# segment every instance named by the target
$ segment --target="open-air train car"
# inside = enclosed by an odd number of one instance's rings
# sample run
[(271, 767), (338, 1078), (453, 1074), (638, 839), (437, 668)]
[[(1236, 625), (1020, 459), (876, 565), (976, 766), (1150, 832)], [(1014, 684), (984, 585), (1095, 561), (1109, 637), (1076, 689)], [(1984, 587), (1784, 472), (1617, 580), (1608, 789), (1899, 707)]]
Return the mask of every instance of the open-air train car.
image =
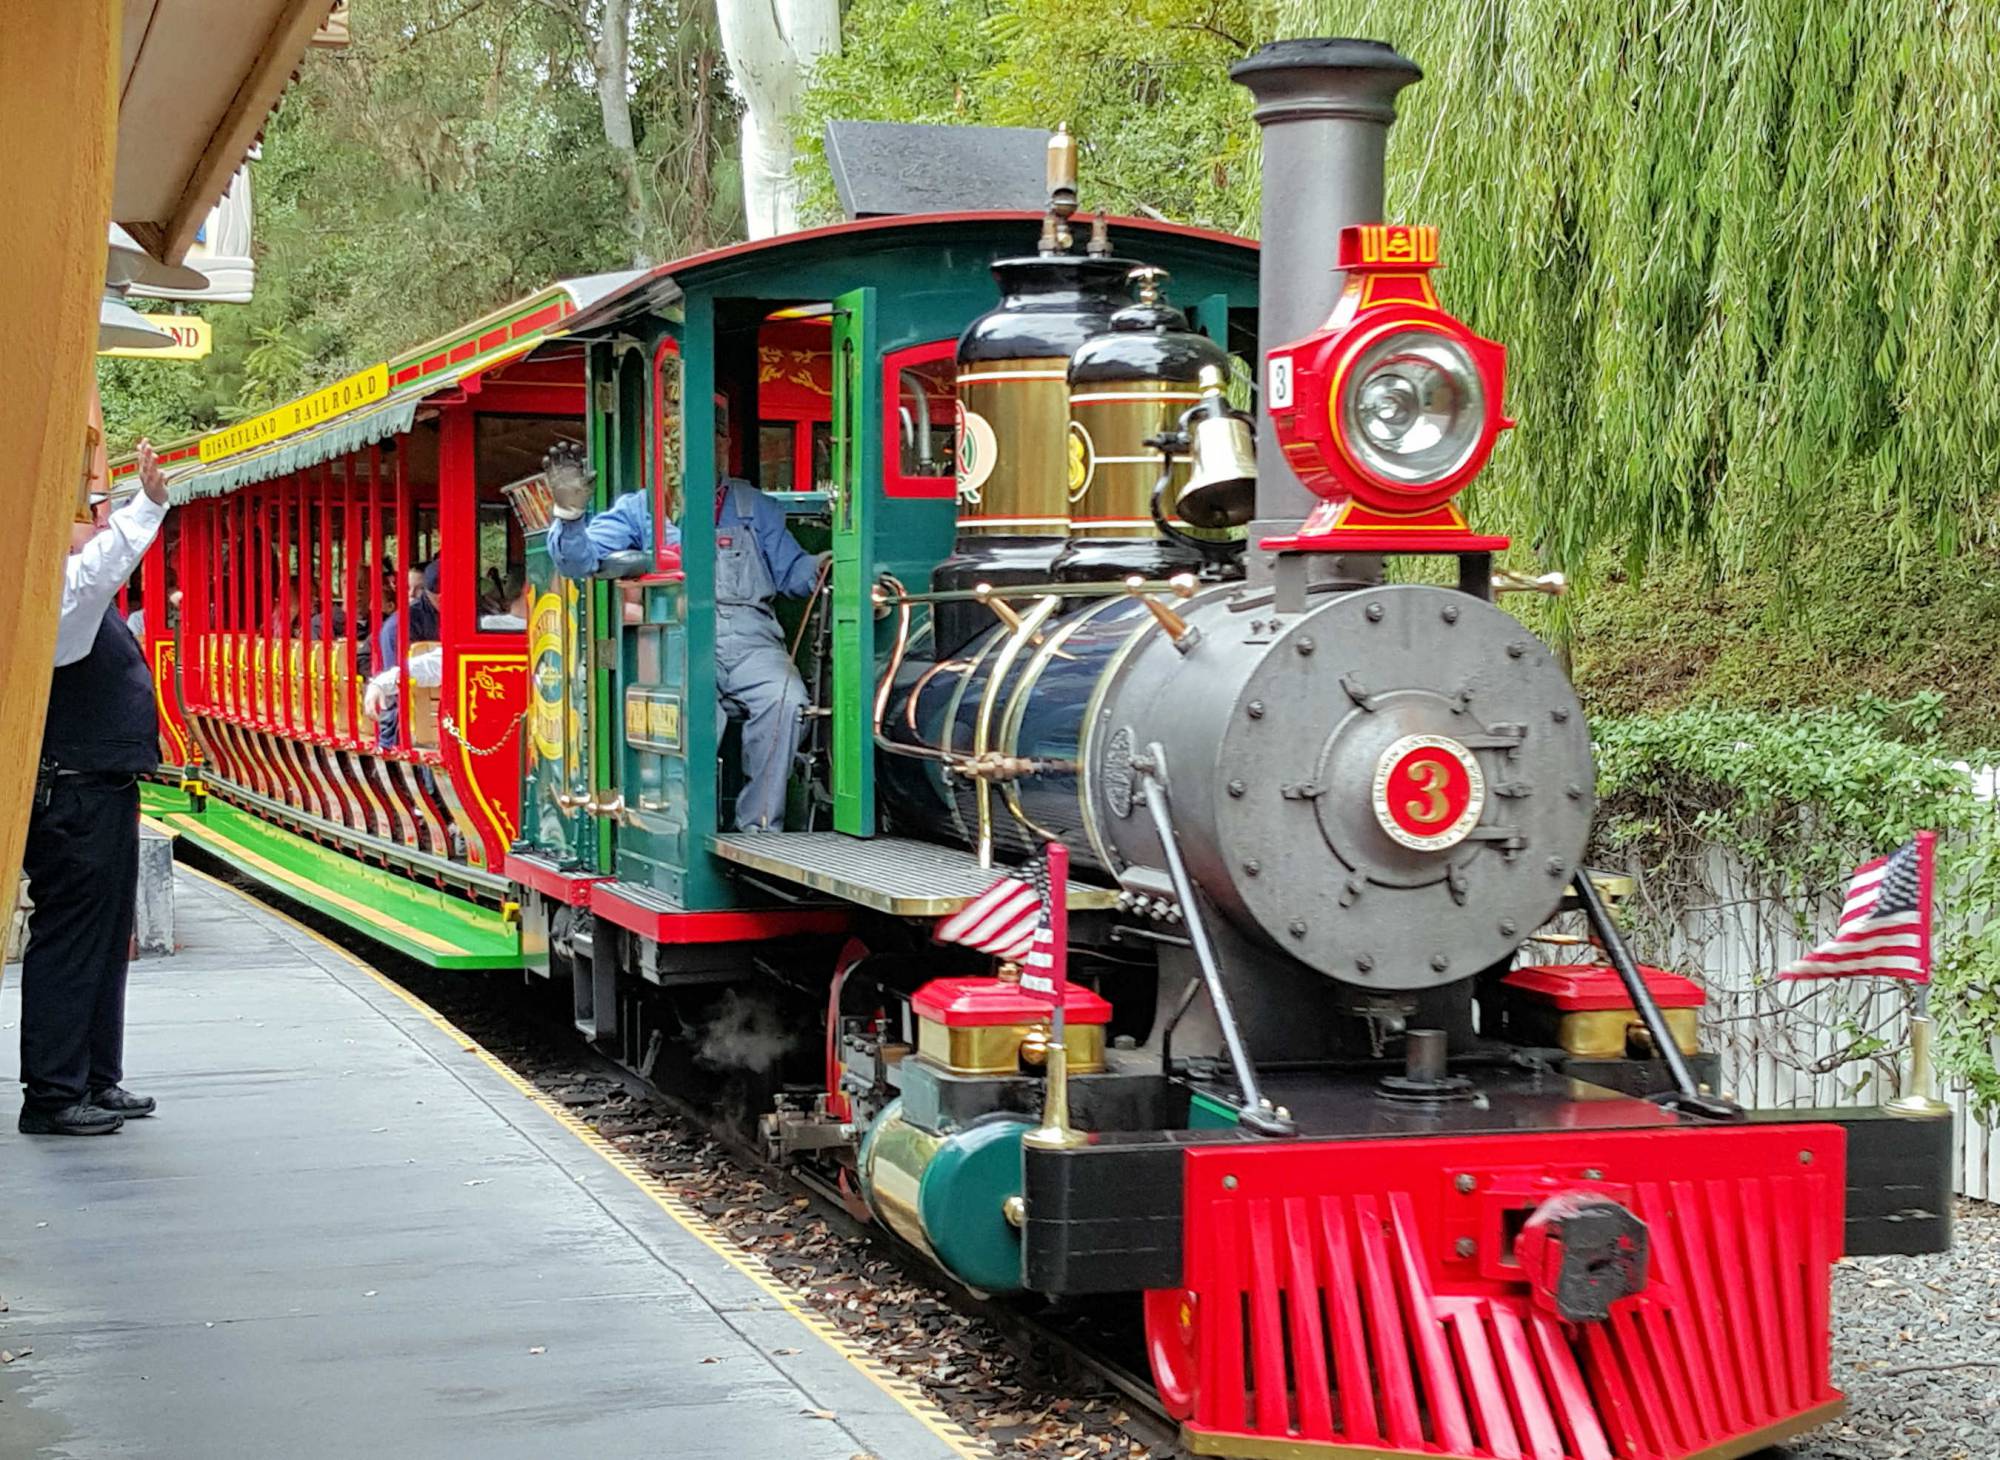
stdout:
[[(549, 344), (562, 322), (623, 277), (610, 276), (553, 286), (455, 332), (229, 428), (161, 449), (176, 506), (127, 590), (160, 696), (163, 782), (146, 788), (147, 805), (185, 835), (249, 873), (440, 966), (483, 967), (516, 963), (518, 943), (503, 858), (519, 826), (519, 716), (526, 694), (526, 620), (518, 614), (526, 542), (506, 492), (536, 471), (550, 445), (582, 437), (585, 387), (580, 350)], [(114, 465), (114, 487), (129, 483), (132, 462)]]

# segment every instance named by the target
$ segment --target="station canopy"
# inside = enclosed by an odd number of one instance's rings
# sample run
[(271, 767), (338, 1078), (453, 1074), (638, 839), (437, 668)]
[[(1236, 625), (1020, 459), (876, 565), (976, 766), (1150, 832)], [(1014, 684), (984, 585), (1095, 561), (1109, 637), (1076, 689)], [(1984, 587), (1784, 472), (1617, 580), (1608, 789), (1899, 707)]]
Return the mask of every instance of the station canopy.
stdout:
[(309, 46), (345, 44), (346, 6), (329, 0), (124, 0), (119, 78), (120, 105), (112, 215), (153, 257), (177, 263), (252, 148)]

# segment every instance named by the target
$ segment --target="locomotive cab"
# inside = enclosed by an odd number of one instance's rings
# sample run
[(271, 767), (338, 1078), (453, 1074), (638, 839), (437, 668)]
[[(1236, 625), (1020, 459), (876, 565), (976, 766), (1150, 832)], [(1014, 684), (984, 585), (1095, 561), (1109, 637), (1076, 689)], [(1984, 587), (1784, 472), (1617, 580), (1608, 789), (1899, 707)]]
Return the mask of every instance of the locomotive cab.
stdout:
[[(828, 936), (857, 925), (851, 870), (900, 854), (899, 873), (865, 889), (865, 912), (906, 918), (984, 874), (973, 856), (907, 835), (923, 829), (897, 819), (880, 744), (896, 664), (921, 659), (932, 640), (933, 605), (900, 597), (923, 592), (956, 543), (962, 454), (957, 355), (961, 333), (993, 304), (987, 266), (1007, 243), (997, 224), (1032, 225), (1032, 216), (975, 214), (868, 221), (670, 264), (576, 316), (566, 335), (585, 353), (590, 404), (589, 443), (599, 509), (636, 490), (682, 533), (677, 551), (612, 557), (587, 581), (556, 574), (540, 527), (528, 536), (536, 605), (522, 838), (509, 855), (535, 967), (574, 984), (580, 1027), (607, 1046), (639, 1055), (682, 1014), (619, 991), (620, 984), (726, 983), (742, 938)], [(807, 552), (831, 551), (830, 570), (812, 602), (779, 601), (787, 647), (807, 688), (804, 736), (790, 776), (783, 829), (738, 834), (733, 802), (743, 780), (738, 728), (716, 714), (714, 484), (722, 473), (744, 476), (785, 507), (792, 536)], [(1252, 257), (1239, 243), (1143, 223), (1188, 291), (1203, 327), (1222, 335), (1253, 306)]]

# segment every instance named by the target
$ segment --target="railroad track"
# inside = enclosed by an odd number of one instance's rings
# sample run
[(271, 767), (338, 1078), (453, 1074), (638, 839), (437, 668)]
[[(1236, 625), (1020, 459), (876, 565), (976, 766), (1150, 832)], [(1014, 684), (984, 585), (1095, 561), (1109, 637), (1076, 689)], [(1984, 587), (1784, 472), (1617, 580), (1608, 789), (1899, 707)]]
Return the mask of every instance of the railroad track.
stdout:
[[(806, 1199), (814, 1215), (846, 1238), (879, 1249), (909, 1280), (929, 1284), (952, 1295), (957, 1308), (980, 1318), (1019, 1343), (1054, 1373), (1085, 1376), (1119, 1393), (1131, 1410), (1126, 1425), (1154, 1456), (1178, 1455), (1175, 1424), (1160, 1406), (1150, 1380), (1132, 1363), (1008, 1302), (981, 1294), (936, 1268), (872, 1220), (855, 1215), (853, 1197), (812, 1169), (773, 1162), (731, 1123), (703, 1110), (686, 1096), (667, 1089), (619, 1061), (585, 1045), (577, 1045), (574, 1057), (580, 1065), (622, 1085), (634, 1098), (662, 1102), (679, 1118), (700, 1129), (741, 1166)], [(1142, 1352), (1132, 1357), (1143, 1364)]]

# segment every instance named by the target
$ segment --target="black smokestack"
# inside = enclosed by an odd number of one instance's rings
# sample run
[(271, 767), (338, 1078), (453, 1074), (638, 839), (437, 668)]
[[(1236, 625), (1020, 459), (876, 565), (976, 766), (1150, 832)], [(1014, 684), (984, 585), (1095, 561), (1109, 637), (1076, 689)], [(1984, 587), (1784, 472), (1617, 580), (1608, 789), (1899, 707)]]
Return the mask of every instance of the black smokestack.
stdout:
[[(1423, 75), (1418, 67), (1386, 43), (1357, 39), (1288, 39), (1264, 46), (1231, 68), (1231, 78), (1252, 91), (1263, 147), (1259, 336), (1264, 351), (1307, 334), (1323, 322), (1340, 295), (1345, 276), (1334, 270), (1338, 235), (1345, 225), (1383, 221), (1385, 147), (1400, 90)], [(1260, 392), (1257, 428), (1258, 476), (1251, 540), (1292, 529), (1320, 500), (1296, 478), (1286, 463)]]

